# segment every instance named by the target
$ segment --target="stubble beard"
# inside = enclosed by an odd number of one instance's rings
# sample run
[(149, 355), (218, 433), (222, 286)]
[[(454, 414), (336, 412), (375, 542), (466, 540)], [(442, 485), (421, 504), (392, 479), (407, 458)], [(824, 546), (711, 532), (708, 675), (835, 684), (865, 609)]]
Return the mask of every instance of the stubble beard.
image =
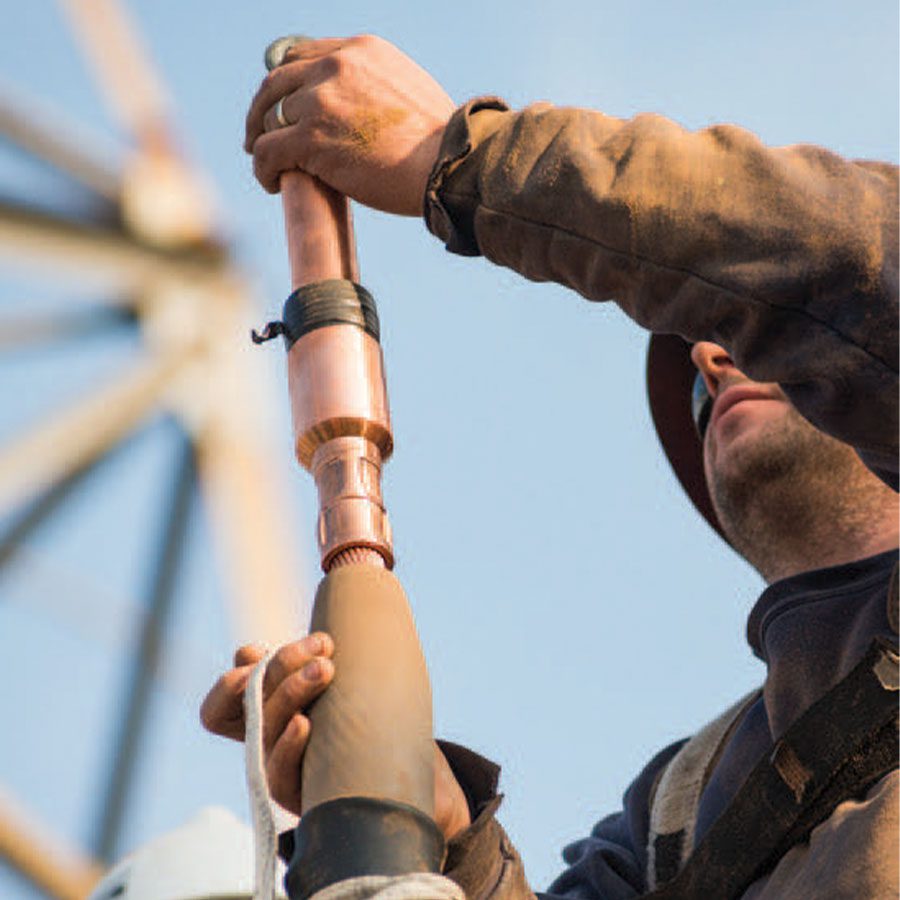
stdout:
[(722, 527), (735, 549), (770, 582), (793, 572), (819, 568), (842, 549), (842, 541), (856, 543), (873, 522), (866, 514), (867, 493), (879, 490), (853, 449), (815, 429), (789, 405), (782, 418), (762, 426), (754, 436), (731, 448), (723, 465), (711, 465), (708, 474), (711, 496)]

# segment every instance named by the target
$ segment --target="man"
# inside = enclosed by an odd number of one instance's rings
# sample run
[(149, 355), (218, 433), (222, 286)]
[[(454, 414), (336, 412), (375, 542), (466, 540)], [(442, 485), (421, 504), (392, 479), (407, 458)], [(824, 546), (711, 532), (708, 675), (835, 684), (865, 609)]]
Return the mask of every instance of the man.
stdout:
[[(516, 113), (492, 97), (456, 109), (438, 84), (394, 47), (374, 37), (308, 42), (291, 50), (285, 65), (267, 76), (248, 113), (246, 142), (262, 185), (275, 192), (281, 172), (298, 166), (366, 205), (398, 214), (424, 215), (428, 226), (455, 253), (484, 256), (535, 280), (555, 280), (594, 300), (612, 299), (652, 332), (648, 377), (654, 421), (677, 474), (700, 512), (770, 583), (749, 617), (750, 644), (768, 665), (766, 684), (691, 740), (664, 749), (626, 792), (624, 811), (597, 824), (590, 837), (566, 849), (568, 867), (548, 896), (626, 898), (654, 892), (658, 897), (879, 897), (896, 895), (897, 786), (895, 733), (896, 621), (888, 600), (897, 547), (897, 171), (889, 165), (848, 162), (816, 147), (766, 149), (751, 135), (730, 125), (691, 134), (659, 116), (640, 116), (625, 123), (593, 112), (538, 105)], [(516, 853), (494, 819), (497, 769), (460, 747), (440, 746), (436, 819), (450, 841), (446, 871), (473, 899), (531, 897)], [(280, 650), (266, 674), (265, 738), (272, 795), (290, 809), (299, 806), (297, 772), (309, 730), (302, 711), (334, 675), (328, 636), (315, 635)], [(258, 651), (245, 647), (204, 703), (203, 720), (213, 732), (242, 736), (241, 691)], [(691, 422), (689, 357), (699, 374)]]

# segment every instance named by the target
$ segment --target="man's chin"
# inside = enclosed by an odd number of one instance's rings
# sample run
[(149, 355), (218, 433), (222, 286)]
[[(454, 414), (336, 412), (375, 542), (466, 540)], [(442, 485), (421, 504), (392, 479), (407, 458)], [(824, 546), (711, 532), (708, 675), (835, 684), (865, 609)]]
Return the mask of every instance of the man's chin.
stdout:
[(823, 443), (831, 440), (804, 421), (793, 408), (788, 408), (788, 414), (764, 421), (746, 423), (742, 429), (723, 428), (712, 437), (707, 475), (713, 502), (726, 533), (733, 538), (733, 532), (743, 530), (748, 517), (761, 511), (760, 507), (771, 506), (773, 511), (810, 475), (821, 455)]
[(749, 477), (757, 478), (752, 473), (761, 465), (778, 460), (780, 465), (785, 454), (794, 442), (792, 438), (795, 431), (792, 422), (779, 421), (722, 422), (711, 437), (710, 458), (708, 474), (713, 485), (723, 481), (742, 480)]

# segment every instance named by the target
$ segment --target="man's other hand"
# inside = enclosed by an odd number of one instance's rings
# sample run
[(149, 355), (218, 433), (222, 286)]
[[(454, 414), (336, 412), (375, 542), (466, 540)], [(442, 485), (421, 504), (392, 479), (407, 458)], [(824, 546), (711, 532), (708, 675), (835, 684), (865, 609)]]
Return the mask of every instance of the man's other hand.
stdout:
[[(334, 678), (333, 642), (328, 634), (316, 633), (282, 647), (270, 660), (263, 681), (263, 738), (267, 778), (271, 795), (282, 807), (299, 816), (301, 812), (301, 762), (310, 735), (310, 722), (304, 712)], [(265, 654), (258, 646), (249, 645), (238, 648), (234, 658), (235, 667), (221, 675), (201, 704), (200, 717), (205, 728), (215, 734), (242, 741), (245, 735), (243, 696), (251, 672)], [(468, 803), (443, 754), (435, 745), (435, 821), (448, 839), (470, 824)]]
[[(269, 788), (274, 800), (288, 810), (300, 816), (300, 764), (309, 736), (311, 722), (303, 712), (334, 678), (333, 642), (326, 633), (314, 633), (300, 640), (281, 647), (268, 663), (263, 681), (263, 742)], [(246, 645), (236, 651), (234, 659), (235, 667), (222, 675), (209, 692), (201, 705), (200, 716), (205, 728), (215, 734), (243, 742), (245, 734), (243, 696), (250, 674), (266, 652), (258, 646)]]
[[(442, 134), (455, 105), (436, 80), (394, 46), (377, 37), (367, 35), (340, 39), (309, 40), (288, 50), (282, 65), (268, 74), (253, 99), (246, 121), (245, 150), (253, 154), (256, 177), (268, 192), (278, 192), (281, 173), (299, 168), (367, 206), (396, 214), (421, 215), (428, 177), (437, 157)], [(278, 123), (275, 106), (280, 99), (283, 118), (289, 123), (288, 127)]]

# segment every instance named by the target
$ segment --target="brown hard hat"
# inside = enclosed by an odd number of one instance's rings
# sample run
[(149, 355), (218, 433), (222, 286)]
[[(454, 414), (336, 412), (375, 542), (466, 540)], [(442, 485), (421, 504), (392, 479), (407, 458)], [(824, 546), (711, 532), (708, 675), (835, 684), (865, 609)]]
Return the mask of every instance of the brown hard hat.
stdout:
[(647, 361), (647, 382), (650, 410), (659, 439), (679, 481), (696, 508), (711, 526), (727, 541), (713, 507), (707, 487), (704, 471), (702, 446), (691, 413), (691, 393), (697, 371), (690, 357), (691, 344), (676, 335), (652, 334), (649, 342)]

